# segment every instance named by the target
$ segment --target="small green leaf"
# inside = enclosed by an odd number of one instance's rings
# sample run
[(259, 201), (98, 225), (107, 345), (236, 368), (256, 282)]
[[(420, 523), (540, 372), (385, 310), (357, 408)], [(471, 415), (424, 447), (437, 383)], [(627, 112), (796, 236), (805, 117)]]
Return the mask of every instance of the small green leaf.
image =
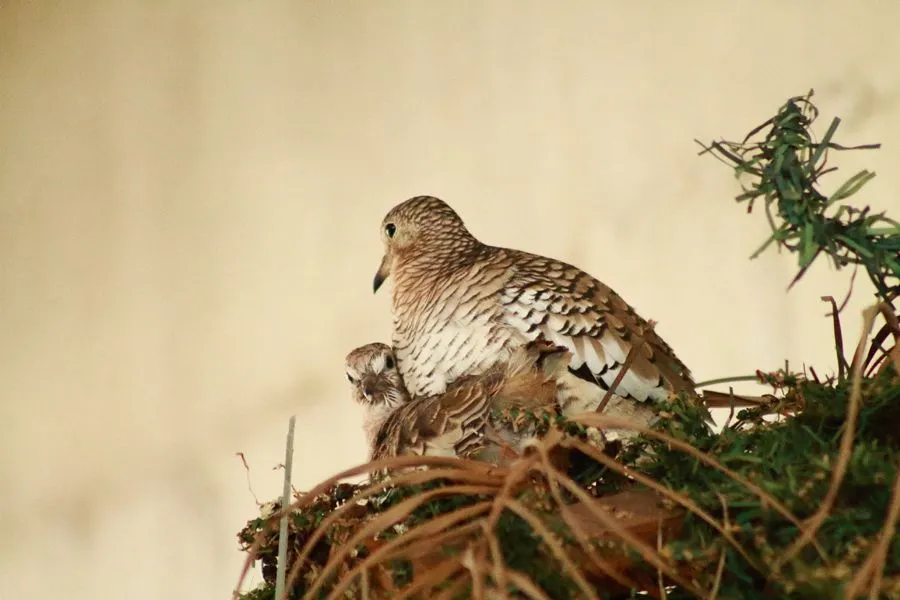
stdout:
[(868, 227), (866, 233), (869, 236), (883, 236), (887, 237), (894, 236), (900, 236), (900, 227)]
[(900, 277), (900, 262), (895, 261), (889, 257), (885, 257), (884, 260), (885, 264), (891, 269), (896, 276)]
[(814, 241), (813, 237), (815, 232), (811, 223), (807, 222), (804, 227), (803, 233), (802, 244), (800, 254), (800, 266), (806, 268), (816, 256), (820, 249), (820, 245)]
[(826, 204), (829, 205), (837, 201), (845, 199), (859, 191), (862, 186), (875, 177), (875, 173), (865, 170), (858, 173), (849, 179), (843, 184), (827, 199)]
[(753, 259), (758, 257), (763, 251), (777, 239), (775, 232), (748, 258)]
[(874, 254), (866, 248), (848, 237), (843, 235), (838, 235), (834, 238), (843, 242), (848, 246), (849, 246), (857, 252), (867, 258), (874, 258)]

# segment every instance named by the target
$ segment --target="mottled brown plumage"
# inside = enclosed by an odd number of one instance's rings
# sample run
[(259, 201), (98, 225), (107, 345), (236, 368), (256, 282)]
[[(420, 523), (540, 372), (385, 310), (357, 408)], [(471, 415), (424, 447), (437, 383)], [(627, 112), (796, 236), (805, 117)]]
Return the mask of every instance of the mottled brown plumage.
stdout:
[(381, 222), (385, 254), (375, 279), (375, 291), (388, 276), (392, 276), (393, 344), (400, 372), (412, 396), (441, 393), (459, 377), (487, 372), (496, 363), (505, 361), (517, 347), (540, 338), (567, 348), (571, 354), (569, 384), (573, 392), (563, 411), (569, 415), (596, 409), (606, 390), (612, 385), (630, 351), (637, 346), (630, 367), (614, 391), (620, 397), (643, 404), (625, 409), (629, 417), (647, 421), (652, 401), (666, 398), (673, 391), (691, 391), (695, 388), (689, 371), (666, 342), (612, 289), (574, 266), (526, 252), (486, 245), (472, 236), (454, 210), (439, 198), (424, 196), (409, 199), (393, 208)]
[[(535, 436), (533, 417), (540, 417), (545, 413), (557, 414), (560, 373), (565, 372), (570, 357), (565, 349), (543, 341), (528, 344), (517, 349), (506, 362), (496, 364), (482, 374), (465, 376), (456, 380), (441, 394), (422, 396), (404, 402), (386, 412), (386, 418), (376, 418), (367, 424), (367, 430), (376, 433), (370, 440), (370, 459), (376, 459), (404, 455), (459, 456), (500, 463), (505, 455), (511, 457), (519, 454), (527, 441)], [(357, 393), (361, 381), (366, 380), (383, 390), (397, 388), (397, 381), (387, 369), (370, 369), (356, 379)], [(383, 352), (384, 344), (371, 344), (350, 354), (358, 356)], [(372, 368), (384, 363), (376, 359), (362, 361)], [(404, 388), (393, 393), (394, 398), (409, 397)], [(383, 394), (375, 398), (388, 398), (390, 394)]]
[(364, 428), (371, 453), (378, 432), (385, 421), (396, 409), (409, 402), (410, 398), (396, 365), (394, 354), (390, 346), (382, 343), (371, 343), (355, 349), (348, 354), (345, 360), (345, 365), (347, 377), (352, 386), (353, 399), (364, 408)]

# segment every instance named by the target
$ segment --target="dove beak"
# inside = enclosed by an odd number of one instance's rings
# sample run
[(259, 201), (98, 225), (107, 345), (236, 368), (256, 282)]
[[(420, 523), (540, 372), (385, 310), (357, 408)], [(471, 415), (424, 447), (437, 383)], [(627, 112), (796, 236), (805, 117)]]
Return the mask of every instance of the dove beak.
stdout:
[(375, 275), (373, 283), (373, 293), (376, 293), (390, 274), (390, 262), (389, 255), (386, 253), (383, 258), (381, 263)]

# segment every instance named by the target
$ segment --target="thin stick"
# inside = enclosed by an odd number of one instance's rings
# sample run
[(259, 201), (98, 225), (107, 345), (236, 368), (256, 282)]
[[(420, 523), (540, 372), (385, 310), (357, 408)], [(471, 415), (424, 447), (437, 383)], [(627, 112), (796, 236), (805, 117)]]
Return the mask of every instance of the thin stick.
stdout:
[[(595, 412), (602, 413), (620, 384), (629, 368), (636, 357), (638, 352), (645, 342), (644, 338), (642, 337), (637, 339), (637, 343), (633, 345), (613, 382), (608, 388)], [(595, 381), (602, 387), (602, 382), (594, 375)]]
[(514, 584), (522, 594), (529, 598), (537, 600), (551, 600), (527, 575), (519, 571), (509, 570), (507, 576)]
[(870, 587), (869, 600), (876, 600), (880, 593), (885, 564), (889, 548), (894, 536), (897, 521), (900, 514), (900, 469), (895, 480), (893, 492), (887, 518), (876, 546), (872, 553), (871, 559), (875, 561), (875, 568)]
[(369, 583), (368, 570), (363, 570), (360, 574), (360, 580), (361, 592), (362, 600), (370, 600), (369, 587)]
[(844, 598), (848, 599), (857, 598), (863, 586), (869, 581), (869, 599), (877, 599), (880, 590), (884, 564), (890, 543), (893, 539), (897, 521), (900, 514), (900, 464), (898, 464), (897, 476), (895, 478), (892, 496), (885, 522), (878, 540), (870, 554), (850, 583), (844, 590)]
[(705, 387), (722, 383), (745, 381), (759, 382), (759, 376), (755, 375), (736, 376), (711, 379), (699, 382), (694, 385), (697, 388)]
[[(275, 593), (275, 600), (281, 600), (286, 598), (285, 587), (288, 535), (289, 511), (283, 511), (280, 522), (277, 567)], [(291, 482), (294, 435), (296, 417), (292, 415), (289, 421), (284, 468), (284, 485), (281, 506), (288, 507), (291, 503)]]
[(259, 506), (262, 506), (258, 498), (253, 489), (252, 483), (250, 475), (250, 469), (245, 456), (243, 452), (236, 452), (235, 455), (239, 457), (242, 463), (245, 470), (247, 484), (248, 490), (254, 498), (255, 503)]
[(494, 585), (497, 589), (496, 596), (502, 600), (509, 600), (508, 589), (508, 585), (506, 573), (507, 569), (497, 538), (493, 531), (488, 526), (486, 520), (482, 520), (480, 524), (482, 533), (487, 542), (487, 548), (491, 556), (491, 561), (493, 568), (493, 577)]
[(710, 593), (710, 600), (715, 600), (717, 598), (723, 575), (726, 561), (726, 549), (722, 548), (715, 576), (713, 587)]
[(838, 367), (838, 376), (839, 380), (843, 381), (849, 369), (844, 353), (842, 331), (841, 323), (839, 314), (840, 312), (833, 297), (831, 296), (824, 296), (820, 299), (830, 303), (832, 307), (832, 312), (831, 314), (833, 322), (833, 332), (835, 343), (835, 349)]
[[(717, 568), (712, 588), (710, 592), (710, 600), (715, 600), (718, 596), (719, 591), (722, 580), (727, 553), (727, 549), (723, 547), (721, 551)], [(732, 531), (732, 525), (729, 516), (727, 500), (723, 494), (716, 492), (723, 509), (723, 528), (727, 531)]]
[[(668, 596), (665, 588), (664, 577), (661, 569), (657, 568), (657, 574), (659, 591), (661, 600), (667, 600)], [(657, 552), (661, 552), (663, 545), (663, 521), (661, 518), (657, 524)]]
[(729, 414), (722, 429), (723, 432), (727, 430), (730, 426), (732, 420), (735, 414), (735, 398), (733, 388), (729, 386)]

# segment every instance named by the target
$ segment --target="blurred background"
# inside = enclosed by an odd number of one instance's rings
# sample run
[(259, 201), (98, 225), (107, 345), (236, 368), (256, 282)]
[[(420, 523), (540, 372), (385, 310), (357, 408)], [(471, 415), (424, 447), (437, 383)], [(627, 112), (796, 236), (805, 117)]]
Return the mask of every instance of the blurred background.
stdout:
[[(748, 215), (731, 200), (738, 190), (729, 169), (698, 153), (694, 139), (738, 138), (773, 114), (786, 99), (815, 87), (822, 134), (834, 115), (844, 118), (837, 140), (846, 144), (883, 142), (883, 150), (833, 156), (842, 169), (833, 186), (865, 166), (879, 173), (858, 199), (900, 213), (900, 71), (897, 3), (807, 2), (455, 2), (41, 1), (0, 1), (0, 483), (0, 598), (228, 598), (243, 562), (234, 534), (258, 511), (237, 451), (245, 453), (255, 494), (266, 501), (279, 493), (288, 416), (298, 416), (294, 481), (302, 489), (365, 458), (359, 413), (350, 402), (342, 358), (356, 345), (390, 337), (389, 293), (371, 293), (371, 280), (380, 259), (379, 221), (391, 206), (413, 195), (430, 194), (449, 200), (480, 239), (572, 261), (611, 285), (657, 326), (700, 380), (808, 362), (824, 375), (834, 370), (831, 324), (820, 295), (844, 296), (851, 275), (820, 264), (788, 294), (796, 257), (772, 254), (748, 261), (769, 230), (761, 214)], [(861, 275), (843, 320), (853, 345), (872, 289)]]

